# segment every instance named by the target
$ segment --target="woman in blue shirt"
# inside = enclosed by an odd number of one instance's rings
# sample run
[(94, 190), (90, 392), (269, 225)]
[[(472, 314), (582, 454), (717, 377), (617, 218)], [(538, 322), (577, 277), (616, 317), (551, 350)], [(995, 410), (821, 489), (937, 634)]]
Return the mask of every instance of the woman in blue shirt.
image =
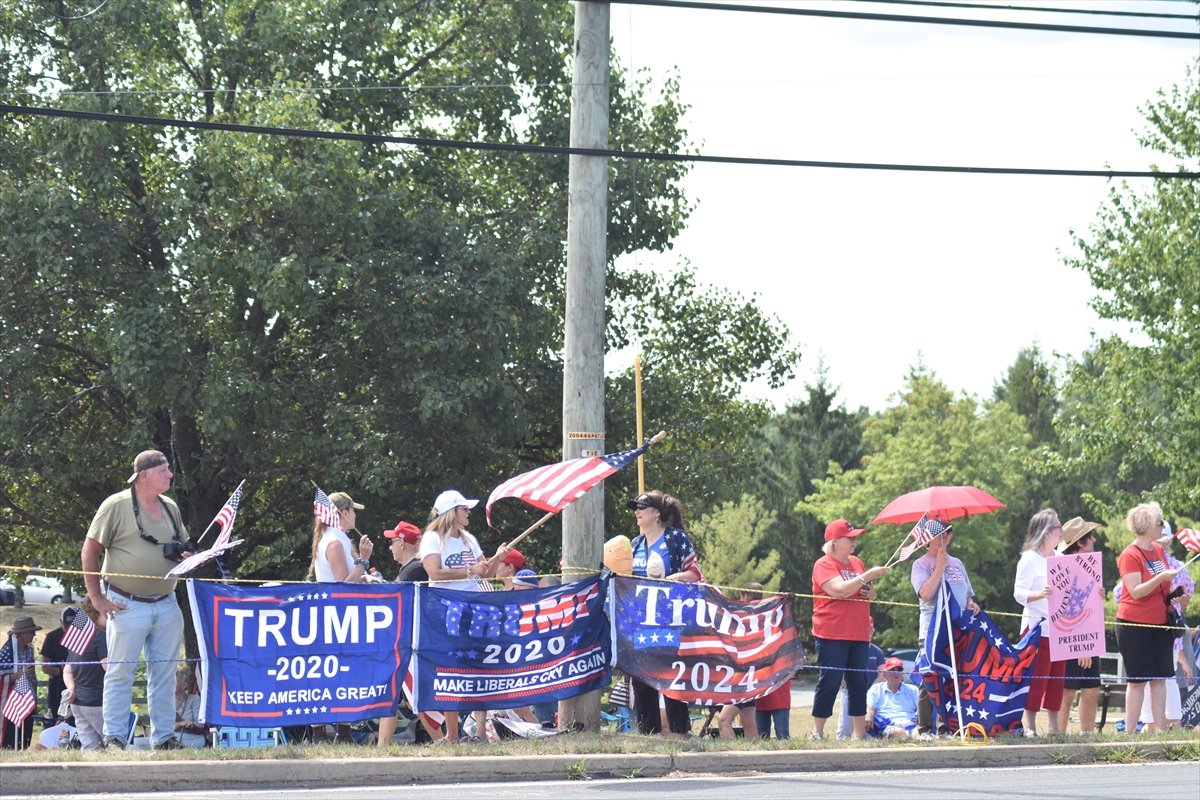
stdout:
[[(654, 489), (627, 502), (627, 507), (633, 511), (640, 532), (632, 541), (634, 576), (690, 583), (701, 581), (703, 577), (694, 547), (683, 527), (682, 509), (677, 499)], [(662, 734), (662, 723), (659, 711), (659, 691), (635, 679), (632, 682), (639, 733)], [(688, 734), (690, 727), (688, 704), (664, 696), (668, 728), (672, 734)]]

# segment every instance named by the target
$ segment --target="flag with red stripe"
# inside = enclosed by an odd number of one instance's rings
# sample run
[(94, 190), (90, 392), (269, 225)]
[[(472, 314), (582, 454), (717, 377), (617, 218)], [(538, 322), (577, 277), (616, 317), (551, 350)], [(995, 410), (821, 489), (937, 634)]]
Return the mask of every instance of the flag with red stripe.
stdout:
[(1194, 552), (1200, 552), (1200, 533), (1194, 529), (1190, 528), (1182, 528), (1176, 531), (1176, 536), (1186, 550)]
[(233, 524), (236, 518), (242, 494), (244, 483), (244, 479), (238, 486), (224, 505), (218, 512), (214, 520), (219, 530), (219, 534), (214, 544), (216, 548), (230, 541), (229, 540)]
[(3, 717), (19, 726), (36, 708), (36, 704), (31, 683), (26, 675), (22, 674), (17, 680), (4, 703), (2, 713)]
[(326, 525), (330, 527), (340, 527), (340, 515), (339, 511), (323, 490), (318, 487), (315, 492), (314, 503), (314, 516)]
[(514, 476), (492, 491), (485, 508), (485, 516), (489, 525), (492, 506), (499, 500), (506, 498), (517, 498), (539, 509), (553, 512), (560, 511), (601, 481), (634, 461), (646, 451), (650, 445), (649, 439), (636, 449), (600, 456), (584, 457), (548, 465)]
[(96, 633), (96, 626), (84, 611), (76, 608), (76, 614), (61, 639), (61, 644), (69, 650), (79, 655), (83, 655), (91, 643)]

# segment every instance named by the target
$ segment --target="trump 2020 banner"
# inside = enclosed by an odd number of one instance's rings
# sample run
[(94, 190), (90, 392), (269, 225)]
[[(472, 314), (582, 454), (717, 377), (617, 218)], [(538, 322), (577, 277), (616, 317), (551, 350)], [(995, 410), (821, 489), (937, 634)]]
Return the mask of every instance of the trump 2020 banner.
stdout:
[[(923, 674), (924, 682), (935, 711), (952, 733), (960, 731), (960, 712), (963, 727), (977, 723), (989, 736), (1022, 730), (1024, 706), (1034, 672), (1034, 663), (1041, 634), (1041, 625), (1034, 626), (1016, 645), (1010, 644), (989, 616), (982, 611), (975, 615), (960, 609), (952, 593), (943, 589), (939, 595), (924, 647), (918, 658), (916, 670)], [(949, 622), (943, 603), (949, 602)]]
[(335, 583), (246, 588), (188, 580), (188, 587), (201, 655), (201, 705), (208, 724), (256, 727), (348, 722), (384, 716), (396, 710), (399, 687), (397, 675), (403, 675), (411, 653), (413, 584), (351, 584)]
[(1101, 565), (1101, 554), (1093, 552), (1051, 557), (1047, 561), (1047, 582), (1050, 589), (1047, 606), (1050, 610), (1049, 629), (1043, 633), (1049, 637), (1051, 661), (1060, 661), (1088, 656), (1097, 657), (1106, 654), (1104, 618), (1104, 588)]
[(422, 711), (500, 710), (560, 700), (604, 687), (611, 675), (611, 643), (604, 603), (608, 579), (595, 576), (575, 583), (548, 588), (492, 592), (469, 592), (425, 586), (418, 587), (414, 640), (415, 704)]
[(614, 577), (612, 594), (613, 636), (617, 651), (617, 665), (626, 673), (676, 700), (703, 705), (745, 702), (767, 694), (791, 680), (796, 670), (805, 664), (804, 650), (796, 634), (788, 596), (776, 596), (744, 602), (730, 599), (709, 585), (644, 580), (638, 578)]

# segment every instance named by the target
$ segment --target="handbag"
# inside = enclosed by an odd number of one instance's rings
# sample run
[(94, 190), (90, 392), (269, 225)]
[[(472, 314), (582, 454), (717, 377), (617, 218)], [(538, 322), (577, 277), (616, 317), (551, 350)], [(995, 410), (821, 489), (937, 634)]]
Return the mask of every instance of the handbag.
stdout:
[(1171, 628), (1180, 630), (1181, 632), (1186, 629), (1186, 621), (1183, 615), (1177, 607), (1169, 599), (1166, 603), (1167, 615), (1166, 625)]

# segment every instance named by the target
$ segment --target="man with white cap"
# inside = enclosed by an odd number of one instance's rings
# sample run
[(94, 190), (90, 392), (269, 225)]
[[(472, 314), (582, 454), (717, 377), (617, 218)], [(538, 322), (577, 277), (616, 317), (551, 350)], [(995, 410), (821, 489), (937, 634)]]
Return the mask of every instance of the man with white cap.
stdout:
[(153, 749), (176, 749), (182, 746), (175, 735), (175, 674), (182, 644), (183, 618), (174, 594), (176, 579), (166, 577), (171, 568), (194, 550), (176, 503), (165, 495), (174, 477), (166, 456), (158, 450), (146, 450), (135, 458), (129, 487), (103, 500), (91, 523), (81, 553), (87, 595), (99, 614), (107, 618), (107, 642), (109, 663), (104, 682), (104, 748), (123, 749), (127, 740), (133, 685), (138, 659), (146, 657), (147, 703), (151, 726), (150, 742)]

